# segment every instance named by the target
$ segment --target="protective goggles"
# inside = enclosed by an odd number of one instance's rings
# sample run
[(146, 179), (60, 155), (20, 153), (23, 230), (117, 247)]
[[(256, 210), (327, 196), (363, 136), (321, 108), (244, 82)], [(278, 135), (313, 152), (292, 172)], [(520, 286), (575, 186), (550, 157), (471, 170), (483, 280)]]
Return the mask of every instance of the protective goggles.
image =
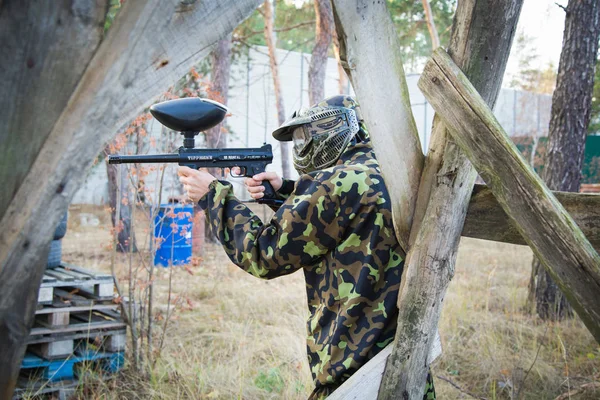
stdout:
[(359, 123), (356, 114), (354, 110), (342, 108), (337, 109), (330, 109), (318, 112), (309, 116), (311, 121), (295, 128), (292, 133), (293, 148), (296, 155), (302, 155), (306, 151), (313, 140), (321, 139), (322, 136), (330, 136), (350, 129), (353, 135), (359, 130)]

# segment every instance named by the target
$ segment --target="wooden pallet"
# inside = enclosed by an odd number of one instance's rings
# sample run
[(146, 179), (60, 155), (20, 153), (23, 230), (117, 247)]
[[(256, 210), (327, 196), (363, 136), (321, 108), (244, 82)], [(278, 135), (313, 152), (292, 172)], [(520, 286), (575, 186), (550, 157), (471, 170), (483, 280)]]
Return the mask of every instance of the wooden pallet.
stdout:
[(109, 352), (117, 352), (125, 350), (127, 337), (125, 329), (114, 329), (105, 331), (69, 333), (58, 336), (42, 336), (28, 343), (27, 351), (47, 360), (51, 360), (59, 358), (63, 358), (73, 354), (79, 348), (92, 346), (98, 349)]
[(76, 380), (53, 382), (32, 381), (28, 377), (22, 376), (24, 377), (19, 377), (16, 388), (13, 395), (13, 400), (17, 400), (23, 398), (31, 398), (33, 397), (37, 399), (45, 397), (49, 397), (53, 399), (63, 400), (67, 400), (74, 394), (79, 382)]
[(111, 353), (87, 349), (78, 350), (72, 355), (63, 359), (51, 360), (46, 360), (31, 353), (27, 353), (24, 358), (21, 365), (21, 376), (27, 379), (31, 382), (47, 382), (52, 383), (67, 380), (74, 380), (84, 372), (90, 368), (98, 369), (111, 374), (118, 372), (124, 366), (124, 352), (119, 352)]
[(65, 307), (54, 309), (48, 306), (37, 311), (36, 320), (27, 342), (29, 346), (30, 351), (46, 359), (52, 359), (64, 357), (73, 353), (78, 342), (89, 341), (101, 344), (107, 351), (119, 351), (124, 349), (126, 337), (126, 325), (118, 311), (118, 304), (93, 304), (88, 306)]
[(58, 267), (46, 270), (38, 294), (38, 304), (51, 304), (54, 299), (56, 291), (60, 288), (68, 292), (76, 290), (80, 293), (88, 294), (98, 301), (112, 299), (114, 294), (114, 281), (112, 275), (85, 269), (80, 267), (65, 263)]

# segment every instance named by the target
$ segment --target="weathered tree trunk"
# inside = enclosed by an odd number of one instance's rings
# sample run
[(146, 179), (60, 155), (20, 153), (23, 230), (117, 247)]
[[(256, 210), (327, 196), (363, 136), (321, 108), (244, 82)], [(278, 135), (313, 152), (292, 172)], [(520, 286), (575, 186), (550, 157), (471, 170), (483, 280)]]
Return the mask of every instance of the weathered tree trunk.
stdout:
[[(590, 120), (591, 104), (594, 82), (594, 75), (600, 32), (600, 2), (596, 0), (570, 0), (566, 9), (563, 45), (559, 65), (556, 88), (553, 94), (548, 146), (549, 150), (546, 157), (543, 178), (549, 189), (572, 192), (579, 191), (587, 130)], [(530, 298), (535, 293), (537, 314), (543, 319), (558, 319), (572, 315), (572, 309), (549, 274), (539, 265), (539, 261), (535, 257), (532, 267), (532, 278), (530, 288)]]
[(419, 81), (419, 86), (427, 99), (443, 119), (455, 141), (465, 153), (491, 189), (499, 203), (517, 226), (520, 232), (562, 291), (594, 337), (600, 344), (600, 258), (575, 222), (521, 155), (472, 85), (443, 50), (439, 49), (427, 64)]
[[(411, 230), (410, 247), (402, 280), (398, 302), (399, 309), (398, 324), (393, 351), (387, 362), (379, 393), (379, 399), (392, 399), (401, 397), (418, 400), (423, 396), (424, 384), (428, 368), (427, 357), (438, 323), (447, 286), (453, 277), (459, 241), (476, 174), (466, 157), (449, 137), (445, 126), (435, 116), (430, 148), (421, 180), (414, 224)], [(474, 0), (459, 1), (454, 21), (449, 50), (451, 55), (473, 81), (487, 103), (493, 106), (498, 94), (523, 1), (504, 0), (500, 1)]]
[(408, 243), (419, 182), (424, 159), (416, 126), (411, 110), (409, 95), (402, 63), (399, 42), (385, 2), (375, 2), (332, 0), (335, 25), (339, 42), (340, 58), (352, 83), (361, 107), (361, 111), (366, 121), (392, 202), (393, 220), (397, 238), (404, 250), (408, 249)]
[(432, 12), (430, 5), (429, 0), (421, 0), (424, 8), (427, 25), (430, 36), (432, 43), (432, 50), (434, 50), (440, 46), (440, 42), (438, 32), (434, 20)]
[(320, 101), (324, 98), (324, 88), (328, 55), (328, 50), (332, 40), (333, 24), (333, 18), (332, 7), (330, 1), (318, 0), (314, 0), (314, 5), (316, 17), (316, 42), (313, 49), (308, 74), (309, 103), (312, 105)]
[[(210, 46), (231, 31), (258, 6), (260, 0), (232, 0), (216, 2), (166, 3), (156, 0), (129, 0), (125, 2), (115, 22), (101, 44), (107, 2), (98, 1), (44, 2), (5, 0), (0, 3), (1, 54), (11, 55), (11, 63), (4, 63), (0, 73), (3, 94), (0, 98), (1, 150), (18, 155), (22, 151), (31, 155), (28, 168), (20, 169), (18, 180), (11, 178), (10, 196), (3, 198), (0, 210), (2, 215), (0, 237), (0, 369), (0, 398), (11, 398), (28, 334), (33, 322), (37, 293), (45, 267), (48, 248), (54, 229), (75, 192), (84, 179), (84, 170), (90, 166), (104, 144), (124, 122), (130, 120), (210, 50)], [(0, 158), (3, 171), (13, 170), (21, 164), (12, 156)]]
[[(117, 251), (124, 253), (130, 252), (130, 243), (132, 246), (132, 251), (137, 253), (137, 248), (135, 240), (135, 235), (131, 227), (131, 209), (129, 206), (133, 200), (133, 196), (130, 196), (130, 185), (128, 179), (127, 174), (121, 174), (121, 182), (118, 182), (118, 169), (123, 166), (110, 164), (106, 160), (106, 166), (108, 181), (108, 185), (109, 203), (113, 228), (117, 230)], [(116, 214), (117, 210), (117, 202), (123, 203), (124, 198), (128, 204), (119, 208), (120, 215), (117, 220)], [(122, 192), (122, 197), (117, 199), (118, 187), (121, 184)], [(110, 154), (109, 146), (105, 146), (104, 154)]]
[[(211, 54), (211, 89), (209, 97), (227, 106), (228, 96), (230, 76), (231, 58), (231, 34), (230, 34), (216, 44)], [(212, 128), (205, 132), (207, 148), (221, 148), (226, 147), (226, 134), (223, 121), (222, 123)], [(217, 241), (210, 228), (210, 225), (206, 223), (205, 228), (204, 240), (210, 242), (216, 243)], [(209, 171), (218, 177), (221, 173), (220, 169), (212, 169)]]
[[(475, 185), (469, 204), (463, 229), (462, 236), (522, 245), (527, 245), (526, 241), (521, 235), (517, 227), (510, 219), (487, 186), (483, 185)], [(596, 250), (600, 250), (600, 196), (593, 194), (573, 193), (554, 191), (552, 193), (572, 217)]]
[[(264, 32), (266, 43), (268, 48), (271, 74), (273, 78), (273, 84), (277, 107), (278, 122), (280, 126), (285, 122), (286, 118), (284, 103), (281, 88), (276, 50), (276, 39), (274, 29), (274, 12), (271, 0), (264, 0), (263, 9), (265, 23)], [(280, 142), (281, 155), (282, 161), (282, 172), (284, 177), (291, 177), (289, 142)]]
[[(14, 0), (0, 1), (0, 55), (10, 58), (10, 62), (3, 62), (0, 71), (0, 144), (0, 178), (3, 188), (0, 192), (0, 219), (6, 210), (26, 176), (38, 153), (59, 117), (97, 49), (103, 34), (103, 24), (109, 0), (93, 2), (78, 0), (70, 2), (37, 2)], [(54, 43), (65, 43), (61, 47)], [(35, 24), (28, 25), (34, 19)]]

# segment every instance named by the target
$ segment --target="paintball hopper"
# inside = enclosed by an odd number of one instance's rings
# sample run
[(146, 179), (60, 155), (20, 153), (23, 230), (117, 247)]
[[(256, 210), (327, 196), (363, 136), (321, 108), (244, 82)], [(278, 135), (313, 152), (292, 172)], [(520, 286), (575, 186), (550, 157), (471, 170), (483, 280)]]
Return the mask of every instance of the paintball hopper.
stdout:
[(193, 97), (167, 101), (155, 104), (150, 108), (150, 112), (156, 120), (168, 128), (179, 132), (184, 135), (184, 148), (194, 148), (194, 138), (200, 131), (204, 131), (218, 125), (225, 117), (228, 110), (225, 106), (215, 101)]

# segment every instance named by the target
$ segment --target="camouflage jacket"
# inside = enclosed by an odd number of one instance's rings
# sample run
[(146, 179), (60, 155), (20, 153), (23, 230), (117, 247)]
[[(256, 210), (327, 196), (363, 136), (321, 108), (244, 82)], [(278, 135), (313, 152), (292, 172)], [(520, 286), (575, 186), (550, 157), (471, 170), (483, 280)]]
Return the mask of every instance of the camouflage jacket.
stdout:
[(402, 252), (394, 233), (389, 196), (383, 181), (378, 163), (368, 142), (349, 146), (335, 166), (301, 176), (295, 184), (286, 183), (279, 192), (287, 199), (268, 223), (264, 223), (234, 196), (231, 185), (224, 182), (214, 181), (209, 192), (199, 203), (206, 211), (207, 219), (231, 260), (242, 269), (259, 278), (270, 279), (302, 269), (305, 275), (309, 309), (307, 350), (310, 365), (316, 388), (311, 398), (320, 398), (330, 393), (360, 367), (393, 340), (397, 322), (397, 297), (403, 265)]

